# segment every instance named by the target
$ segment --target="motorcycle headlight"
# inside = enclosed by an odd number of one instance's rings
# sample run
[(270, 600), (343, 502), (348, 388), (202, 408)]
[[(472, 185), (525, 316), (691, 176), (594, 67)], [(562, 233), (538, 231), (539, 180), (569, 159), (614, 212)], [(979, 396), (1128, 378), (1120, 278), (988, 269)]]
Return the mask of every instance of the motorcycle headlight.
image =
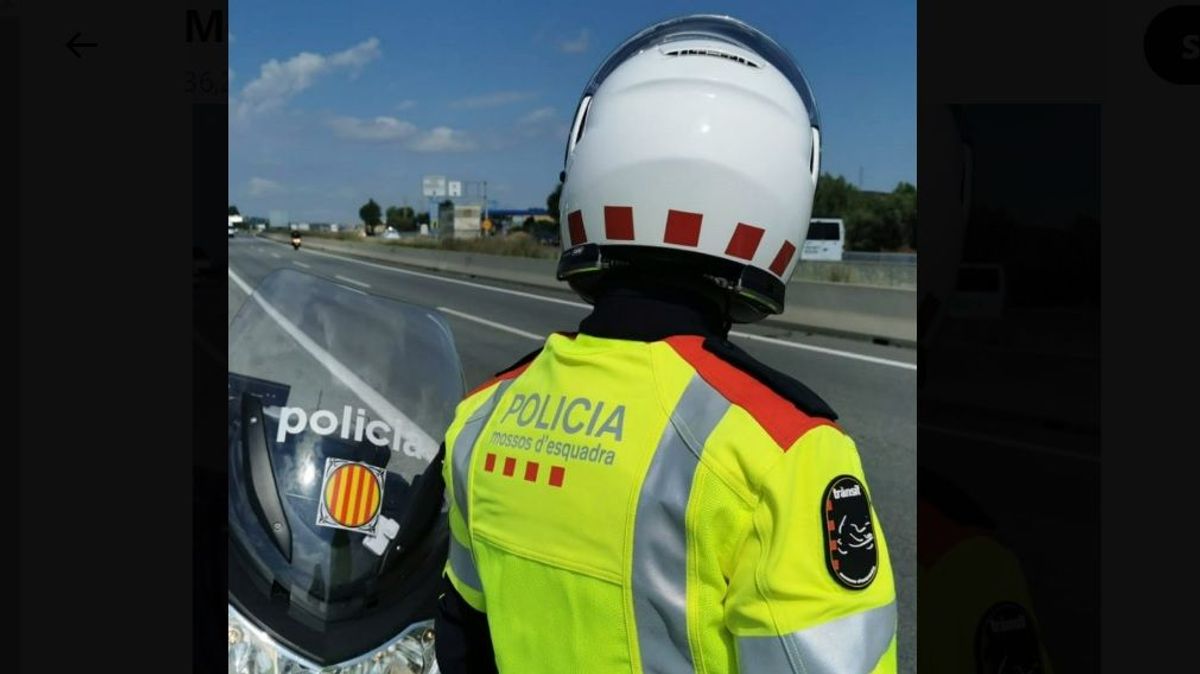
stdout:
[(433, 621), (424, 621), (411, 625), (397, 636), (366, 654), (341, 663), (322, 667), (290, 651), (242, 616), (231, 604), (228, 610), (228, 674), (438, 674), (434, 651)]

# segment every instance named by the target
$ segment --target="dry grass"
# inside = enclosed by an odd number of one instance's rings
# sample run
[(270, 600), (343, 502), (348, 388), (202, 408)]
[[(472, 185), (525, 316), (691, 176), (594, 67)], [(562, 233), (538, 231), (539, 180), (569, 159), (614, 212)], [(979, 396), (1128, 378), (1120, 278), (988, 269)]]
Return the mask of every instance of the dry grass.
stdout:
[[(302, 238), (341, 240), (353, 241), (365, 239), (362, 235), (356, 231), (350, 231), (337, 232), (319, 231), (300, 231)], [(287, 236), (289, 230), (275, 230), (267, 232), (269, 233)]]
[(850, 281), (851, 271), (847, 268), (840, 265), (830, 266), (828, 277), (829, 282), (845, 283)]
[(418, 237), (389, 240), (376, 239), (383, 244), (409, 247), (448, 250), (462, 252), (540, 258), (557, 258), (560, 252), (557, 247), (542, 245), (525, 233), (518, 232), (507, 236), (499, 236), (476, 239), (463, 239)]

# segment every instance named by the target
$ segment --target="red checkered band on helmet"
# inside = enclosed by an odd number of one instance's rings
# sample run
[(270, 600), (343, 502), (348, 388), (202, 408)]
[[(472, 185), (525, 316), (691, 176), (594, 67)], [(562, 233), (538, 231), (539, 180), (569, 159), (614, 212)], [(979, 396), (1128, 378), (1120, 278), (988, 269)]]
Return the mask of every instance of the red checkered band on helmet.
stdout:
[(605, 237), (611, 240), (634, 240), (633, 209), (628, 206), (604, 206), (605, 228)]
[(782, 277), (797, 248), (789, 241), (785, 241), (769, 267), (770, 270), (778, 276)]
[[(702, 226), (703, 213), (668, 209), (663, 243), (698, 248)], [(763, 228), (739, 222), (736, 226), (724, 254), (750, 261), (754, 259), (765, 232)], [(632, 241), (636, 239), (633, 218), (633, 208), (629, 206), (604, 206), (605, 237), (610, 240)], [(768, 267), (776, 276), (782, 277), (797, 250), (796, 244), (785, 240)], [(568, 228), (571, 247), (588, 243), (581, 209), (568, 213)]]
[(575, 246), (583, 244), (587, 242), (581, 210), (575, 210), (568, 214), (568, 227), (571, 246)]
[(747, 260), (752, 260), (756, 252), (764, 232), (762, 228), (739, 222), (724, 253)]
[(664, 237), (664, 243), (696, 247), (699, 241), (701, 228), (702, 214), (673, 210), (668, 210), (666, 229)]

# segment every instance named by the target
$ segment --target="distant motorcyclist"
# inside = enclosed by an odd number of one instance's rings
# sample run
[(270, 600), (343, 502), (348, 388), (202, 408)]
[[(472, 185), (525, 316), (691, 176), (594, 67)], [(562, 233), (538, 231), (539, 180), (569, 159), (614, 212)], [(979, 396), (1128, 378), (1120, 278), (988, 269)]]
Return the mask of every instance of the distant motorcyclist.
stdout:
[(298, 250), (301, 244), (301, 235), (300, 231), (295, 229), (291, 231), (291, 244), (294, 249)]

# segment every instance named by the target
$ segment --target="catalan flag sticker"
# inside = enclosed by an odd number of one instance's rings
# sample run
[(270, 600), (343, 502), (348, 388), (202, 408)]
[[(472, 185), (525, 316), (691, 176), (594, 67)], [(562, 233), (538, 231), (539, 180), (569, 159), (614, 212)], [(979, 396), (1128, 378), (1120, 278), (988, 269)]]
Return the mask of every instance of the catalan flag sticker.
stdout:
[(317, 525), (348, 530), (374, 535), (383, 498), (384, 470), (367, 464), (339, 459), (328, 458), (326, 464), (322, 487), (322, 496), (318, 510)]

